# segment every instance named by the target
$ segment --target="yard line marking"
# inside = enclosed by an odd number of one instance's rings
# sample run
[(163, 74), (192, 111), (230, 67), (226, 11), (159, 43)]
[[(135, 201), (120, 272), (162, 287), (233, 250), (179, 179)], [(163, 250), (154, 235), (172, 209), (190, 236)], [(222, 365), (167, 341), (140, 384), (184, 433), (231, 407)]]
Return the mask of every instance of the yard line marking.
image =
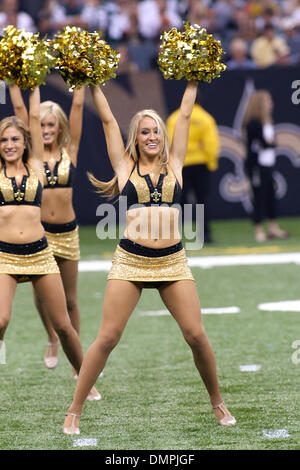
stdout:
[(284, 301), (268, 303), (263, 303), (258, 305), (258, 309), (265, 311), (280, 311), (289, 312), (287, 311), (294, 312), (300, 312), (300, 300), (294, 300), (292, 301)]
[[(233, 306), (232, 307), (218, 308), (206, 308), (201, 309), (202, 314), (235, 314), (240, 312), (240, 308)], [(143, 311), (138, 314), (141, 316), (159, 316), (170, 315), (170, 312), (167, 310), (157, 310), (153, 311), (152, 310), (148, 311)]]
[(219, 256), (197, 257), (188, 258), (189, 264), (192, 267), (197, 267), (208, 268), (218, 266), (250, 265), (267, 264), (280, 264), (293, 263), (300, 264), (300, 253), (277, 253), (275, 254), (249, 254), (241, 255)]
[(93, 446), (97, 446), (98, 442), (99, 441), (95, 438), (80, 438), (73, 441), (73, 447), (84, 447)]
[(79, 271), (84, 272), (104, 271), (109, 271), (111, 267), (111, 261), (97, 260), (99, 261), (93, 260), (89, 261), (80, 261), (79, 264)]
[(6, 364), (6, 346), (4, 342), (5, 341), (0, 340), (0, 364)]
[[(189, 257), (188, 262), (190, 267), (210, 268), (220, 266), (256, 265), (265, 264), (288, 264), (286, 263), (300, 264), (300, 252), (293, 253), (258, 254), (233, 255), (223, 256), (215, 256)], [(88, 261), (79, 261), (79, 272), (109, 271), (111, 267), (111, 261), (105, 260), (92, 260)]]
[(204, 308), (201, 310), (202, 314), (236, 314), (240, 312), (240, 310), (239, 308), (235, 306), (230, 306), (232, 307), (216, 308)]
[(170, 315), (170, 312), (167, 310), (160, 310), (156, 311), (143, 311), (138, 314), (141, 316), (161, 316)]
[(290, 436), (289, 432), (285, 429), (278, 429), (276, 430), (263, 430), (263, 437), (270, 439), (279, 438), (289, 438)]
[(248, 365), (240, 365), (239, 367), (240, 371), (250, 372), (254, 372), (260, 370), (261, 366), (262, 365), (255, 364), (252, 364)]

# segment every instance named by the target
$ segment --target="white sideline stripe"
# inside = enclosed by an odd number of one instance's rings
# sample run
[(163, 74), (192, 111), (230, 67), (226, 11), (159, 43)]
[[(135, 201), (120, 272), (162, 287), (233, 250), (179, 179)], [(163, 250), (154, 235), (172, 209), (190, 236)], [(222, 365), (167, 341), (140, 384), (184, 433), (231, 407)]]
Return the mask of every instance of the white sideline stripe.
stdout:
[(142, 316), (159, 316), (170, 315), (170, 312), (167, 310), (159, 310), (157, 311), (145, 311), (139, 312), (139, 315)]
[(98, 261), (80, 261), (79, 264), (79, 271), (81, 272), (85, 272), (104, 271), (109, 271), (111, 267), (111, 261), (104, 261), (100, 260)]
[(220, 256), (198, 257), (194, 257), (188, 258), (189, 264), (192, 267), (200, 267), (207, 268), (205, 267), (223, 266), (246, 265), (269, 264), (282, 264), (291, 263), (300, 264), (300, 253), (277, 253), (275, 254), (250, 254), (240, 255)]
[[(201, 310), (202, 314), (235, 314), (240, 312), (240, 309), (237, 307), (227, 307), (223, 308), (208, 308), (206, 309), (204, 308)], [(170, 312), (167, 310), (157, 310), (155, 311), (143, 311), (139, 313), (139, 315), (144, 316), (159, 316), (170, 315)]]
[(201, 310), (202, 314), (235, 314), (240, 312), (240, 308), (233, 306), (232, 307), (216, 308), (204, 308)]
[(248, 365), (240, 365), (239, 367), (240, 371), (245, 372), (254, 372), (260, 370), (261, 366), (262, 365), (255, 364), (252, 364)]
[(292, 301), (284, 301), (268, 303), (263, 303), (258, 305), (258, 309), (265, 311), (282, 311), (289, 312), (287, 311), (294, 312), (300, 312), (300, 300), (294, 300)]
[[(207, 268), (219, 266), (255, 265), (264, 264), (285, 264), (289, 263), (300, 264), (300, 252), (295, 252), (293, 253), (260, 254), (231, 255), (227, 256), (214, 256), (192, 257), (188, 258), (189, 267), (196, 267)], [(79, 261), (79, 271), (84, 272), (105, 271), (109, 271), (111, 267), (111, 261), (105, 260), (93, 260), (89, 261)]]

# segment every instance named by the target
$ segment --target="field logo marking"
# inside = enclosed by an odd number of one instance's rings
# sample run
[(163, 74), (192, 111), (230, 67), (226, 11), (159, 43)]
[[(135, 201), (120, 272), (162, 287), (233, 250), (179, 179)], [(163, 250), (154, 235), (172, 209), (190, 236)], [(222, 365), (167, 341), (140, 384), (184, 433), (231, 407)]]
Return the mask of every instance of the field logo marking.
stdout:
[(263, 430), (263, 437), (265, 438), (272, 439), (276, 438), (278, 439), (285, 438), (289, 438), (290, 436), (290, 435), (286, 429), (278, 429), (274, 430)]
[(98, 440), (95, 438), (80, 438), (73, 441), (73, 447), (83, 447), (94, 446), (94, 447), (98, 445)]

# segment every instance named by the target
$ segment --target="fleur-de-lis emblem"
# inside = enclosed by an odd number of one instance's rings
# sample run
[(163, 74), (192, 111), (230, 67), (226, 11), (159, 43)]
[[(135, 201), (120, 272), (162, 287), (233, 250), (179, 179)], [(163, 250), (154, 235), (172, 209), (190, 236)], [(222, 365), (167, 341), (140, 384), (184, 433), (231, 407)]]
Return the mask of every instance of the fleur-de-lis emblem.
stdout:
[(153, 193), (151, 193), (151, 197), (152, 199), (155, 203), (159, 202), (161, 197), (161, 193), (158, 192), (157, 189), (156, 187)]
[(57, 179), (57, 176), (51, 175), (49, 175), (47, 176), (48, 184), (53, 185), (55, 185), (57, 181), (58, 177)]
[(23, 200), (24, 198), (24, 193), (20, 191), (22, 190), (18, 189), (14, 194), (15, 201), (16, 199), (19, 202)]

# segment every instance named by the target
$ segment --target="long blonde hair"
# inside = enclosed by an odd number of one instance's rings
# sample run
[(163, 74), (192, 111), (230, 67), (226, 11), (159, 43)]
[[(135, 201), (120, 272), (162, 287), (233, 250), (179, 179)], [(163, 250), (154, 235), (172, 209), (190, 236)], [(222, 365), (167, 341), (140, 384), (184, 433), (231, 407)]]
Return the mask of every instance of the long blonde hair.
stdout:
[(268, 109), (266, 108), (266, 104), (267, 100), (272, 99), (269, 91), (261, 89), (254, 92), (250, 97), (243, 120), (243, 127), (245, 127), (250, 120), (254, 119), (258, 119), (263, 125), (267, 122), (271, 122), (272, 118), (270, 113)]
[(69, 130), (68, 118), (62, 108), (56, 103), (52, 101), (48, 100), (41, 103), (40, 108), (40, 118), (41, 122), (49, 114), (53, 114), (54, 118), (55, 117), (59, 127), (58, 144), (61, 147), (65, 147), (69, 145), (71, 141), (71, 138)]
[[(143, 118), (148, 117), (152, 118), (156, 123), (158, 131), (161, 136), (161, 143), (162, 141), (161, 151), (159, 157), (159, 162), (154, 173), (155, 177), (160, 173), (162, 168), (164, 172), (169, 159), (169, 140), (167, 130), (165, 124), (162, 119), (156, 111), (152, 109), (145, 109), (137, 113), (132, 118), (129, 127), (128, 135), (125, 152), (135, 162), (137, 162), (139, 158), (139, 152), (137, 142), (137, 136), (139, 124)], [(97, 189), (97, 191), (110, 199), (118, 195), (119, 191), (117, 175), (114, 176), (110, 181), (106, 182), (100, 181), (89, 172), (88, 173), (88, 177), (91, 182)]]
[[(24, 140), (24, 145), (25, 147), (22, 159), (24, 163), (27, 163), (29, 157), (32, 152), (32, 145), (31, 136), (29, 130), (25, 125), (23, 121), (15, 116), (11, 116), (5, 118), (0, 121), (0, 139), (3, 133), (6, 129), (10, 127), (14, 127), (23, 134)], [(4, 160), (0, 155), (0, 157), (2, 164), (6, 164)]]

